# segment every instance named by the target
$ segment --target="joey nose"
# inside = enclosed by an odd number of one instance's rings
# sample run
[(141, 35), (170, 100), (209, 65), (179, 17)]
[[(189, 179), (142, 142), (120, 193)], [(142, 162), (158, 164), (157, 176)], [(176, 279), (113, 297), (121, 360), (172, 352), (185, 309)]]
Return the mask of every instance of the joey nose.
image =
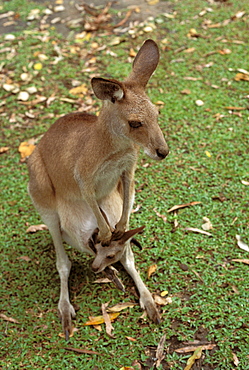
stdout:
[(99, 269), (97, 265), (96, 267), (93, 263), (92, 265), (91, 268), (92, 266), (92, 271), (96, 273), (97, 273)]
[(169, 153), (169, 151), (168, 147), (164, 147), (164, 148), (157, 149), (156, 152), (159, 159), (160, 160), (164, 159)]

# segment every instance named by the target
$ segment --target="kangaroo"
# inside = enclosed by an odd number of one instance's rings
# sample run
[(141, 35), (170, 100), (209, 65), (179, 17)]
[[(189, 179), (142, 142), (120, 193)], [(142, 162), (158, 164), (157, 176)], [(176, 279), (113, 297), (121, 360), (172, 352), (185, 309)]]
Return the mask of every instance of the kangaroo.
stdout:
[[(88, 246), (95, 229), (99, 229), (96, 250), (104, 247), (105, 253), (112, 250), (116, 254), (114, 245), (124, 245), (123, 250), (119, 258), (129, 273), (134, 275), (133, 257), (127, 236), (130, 215), (134, 199), (134, 174), (140, 146), (147, 155), (155, 160), (163, 160), (168, 154), (169, 150), (157, 121), (158, 112), (145, 93), (145, 88), (159, 61), (159, 48), (153, 40), (146, 40), (134, 60), (131, 73), (123, 82), (96, 77), (91, 80), (93, 90), (97, 98), (104, 101), (98, 116), (77, 112), (68, 114), (58, 119), (44, 135), (28, 160), (29, 180), (28, 190), (33, 203), (51, 233), (56, 253), (56, 266), (60, 276), (61, 286), (58, 308), (65, 334), (71, 329), (71, 317), (75, 317), (75, 311), (69, 300), (68, 280), (71, 264), (63, 246), (63, 240), (80, 251), (95, 255), (94, 251)], [(106, 257), (102, 254), (102, 267), (93, 267), (98, 272), (118, 259)], [(149, 311), (146, 299), (141, 298), (139, 303)], [(158, 313), (148, 313), (151, 318), (158, 322)], [(156, 309), (151, 297), (150, 302), (153, 307), (152, 312)], [(114, 228), (113, 234), (110, 228)]]

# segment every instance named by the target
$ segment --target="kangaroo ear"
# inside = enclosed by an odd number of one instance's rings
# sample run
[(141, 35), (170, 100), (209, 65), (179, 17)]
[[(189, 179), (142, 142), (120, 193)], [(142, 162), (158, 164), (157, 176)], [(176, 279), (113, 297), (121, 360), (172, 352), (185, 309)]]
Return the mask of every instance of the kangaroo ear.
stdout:
[(158, 64), (160, 56), (158, 46), (153, 40), (149, 39), (144, 42), (144, 43), (137, 54), (133, 63), (133, 69), (131, 73), (128, 77), (126, 81), (129, 82), (135, 82), (139, 85), (145, 88), (146, 85), (153, 72), (154, 72)]
[(101, 78), (92, 78), (91, 82), (93, 90), (95, 94), (99, 99), (104, 100), (109, 100), (114, 103), (115, 103), (116, 100), (120, 100), (122, 99), (124, 95), (124, 91), (122, 85), (118, 81), (114, 80), (109, 80)]
[(119, 243), (122, 244), (124, 243), (131, 238), (136, 234), (140, 233), (144, 230), (145, 226), (142, 226), (140, 227), (126, 231), (120, 240)]

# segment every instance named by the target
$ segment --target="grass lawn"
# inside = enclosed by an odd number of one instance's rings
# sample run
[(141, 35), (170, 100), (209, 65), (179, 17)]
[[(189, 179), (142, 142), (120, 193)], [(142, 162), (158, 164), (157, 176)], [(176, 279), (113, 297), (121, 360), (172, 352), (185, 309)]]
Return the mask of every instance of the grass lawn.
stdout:
[[(67, 41), (51, 27), (40, 27), (44, 6), (25, 1), (12, 0), (0, 3), (0, 13), (14, 11), (24, 22), (32, 9), (39, 7), (41, 11), (38, 19), (30, 23), (25, 31), (16, 32), (13, 37), (0, 36), (0, 62), (1, 178), (1, 280), (0, 291), (1, 303), (0, 324), (1, 330), (0, 369), (92, 369), (96, 370), (131, 369), (135, 370), (156, 368), (156, 349), (161, 338), (165, 335), (164, 357), (157, 369), (249, 370), (249, 304), (248, 253), (237, 245), (236, 234), (249, 245), (249, 186), (249, 66), (248, 59), (249, 7), (248, 0), (232, 1), (172, 0), (172, 11), (135, 28), (135, 33), (112, 34), (102, 30), (95, 33), (83, 34), (81, 38), (71, 35)], [(163, 291), (171, 303), (159, 307), (163, 321), (158, 327), (143, 317), (133, 283), (121, 268), (120, 276), (126, 288), (126, 293), (121, 292), (111, 285), (94, 283), (96, 277), (91, 270), (91, 259), (68, 247), (68, 252), (73, 264), (70, 280), (71, 302), (79, 307), (75, 324), (77, 330), (67, 344), (61, 336), (61, 325), (56, 313), (59, 296), (59, 278), (55, 265), (55, 254), (49, 233), (45, 230), (27, 234), (27, 227), (41, 223), (39, 216), (34, 210), (26, 190), (28, 179), (26, 163), (21, 158), (18, 149), (21, 142), (38, 140), (58, 116), (77, 110), (98, 112), (100, 103), (91, 93), (90, 78), (96, 75), (123, 80), (130, 71), (132, 56), (148, 37), (157, 41), (161, 52), (160, 64), (148, 86), (148, 95), (160, 110), (159, 122), (170, 148), (170, 155), (163, 162), (153, 162), (141, 152), (136, 173), (136, 209), (131, 218), (131, 227), (146, 225), (145, 233), (138, 237), (143, 246), (142, 252), (134, 245), (136, 264), (151, 293), (160, 296)], [(91, 326), (83, 326), (89, 317), (101, 315), (101, 304), (109, 301), (109, 306), (122, 302), (132, 302), (138, 304), (123, 311), (114, 322), (114, 338), (108, 337), (103, 324), (100, 331)], [(187, 362), (193, 352), (186, 351), (187, 346), (216, 345), (206, 349), (191, 367), (187, 367)], [(192, 231), (187, 228), (202, 230), (207, 217), (213, 227), (207, 230), (211, 236)], [(193, 202), (201, 203), (170, 212), (166, 212), (174, 206)], [(101, 354), (80, 354), (66, 348), (93, 350)], [(148, 278), (147, 271), (151, 265), (156, 265), (156, 271)], [(20, 100), (20, 92), (29, 91), (28, 99)], [(81, 84), (81, 93), (71, 90)], [(174, 351), (185, 347), (184, 354)]]

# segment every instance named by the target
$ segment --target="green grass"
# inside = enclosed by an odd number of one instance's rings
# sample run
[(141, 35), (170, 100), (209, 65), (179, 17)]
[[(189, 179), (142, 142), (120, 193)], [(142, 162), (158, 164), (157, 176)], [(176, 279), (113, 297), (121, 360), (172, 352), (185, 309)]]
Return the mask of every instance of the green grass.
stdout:
[[(233, 353), (237, 356), (239, 363), (236, 369), (243, 370), (249, 369), (248, 276), (248, 265), (231, 260), (248, 258), (248, 254), (236, 245), (235, 235), (239, 234), (248, 244), (248, 209), (249, 203), (248, 186), (242, 184), (242, 180), (249, 181), (249, 145), (248, 82), (234, 80), (238, 69), (248, 69), (249, 6), (247, 0), (211, 4), (201, 0), (173, 1), (174, 9), (177, 13), (173, 19), (161, 16), (154, 31), (133, 39), (126, 35), (122, 36), (124, 42), (116, 46), (108, 47), (114, 36), (97, 35), (88, 42), (66, 41), (49, 28), (47, 41), (41, 45), (40, 38), (45, 33), (17, 34), (15, 41), (5, 41), (1, 35), (1, 46), (16, 50), (10, 59), (8, 51), (0, 54), (2, 60), (1, 85), (8, 80), (19, 84), (22, 89), (35, 85), (39, 91), (30, 100), (39, 95), (56, 98), (50, 104), (40, 103), (30, 106), (18, 102), (15, 96), (0, 88), (0, 97), (4, 103), (0, 107), (2, 131), (0, 147), (8, 146), (9, 150), (1, 156), (1, 283), (0, 292), (2, 313), (19, 321), (19, 325), (1, 319), (1, 335), (0, 364), (2, 369), (117, 369), (131, 365), (136, 360), (145, 366), (148, 360), (148, 348), (156, 348), (162, 335), (166, 333), (166, 349), (175, 339), (184, 348), (186, 342), (196, 340), (199, 332), (204, 331), (208, 341), (216, 344), (215, 350), (205, 352), (202, 369), (234, 370)], [(34, 211), (26, 190), (28, 179), (26, 164), (20, 162), (18, 147), (21, 142), (40, 135), (62, 114), (78, 109), (85, 101), (81, 97), (75, 105), (60, 98), (78, 99), (69, 93), (74, 79), (90, 85), (90, 79), (96, 71), (82, 72), (86, 65), (79, 51), (91, 48), (92, 41), (104, 45), (117, 54), (115, 59), (104, 50), (96, 53), (98, 73), (103, 77), (124, 78), (130, 69), (127, 60), (130, 48), (138, 48), (147, 37), (157, 40), (161, 51), (160, 64), (148, 87), (148, 94), (153, 102), (163, 101), (164, 105), (160, 108), (160, 124), (170, 147), (170, 154), (164, 162), (156, 163), (141, 153), (136, 174), (136, 204), (142, 206), (131, 218), (131, 226), (146, 225), (145, 233), (139, 239), (144, 246), (141, 252), (134, 246), (137, 267), (153, 294), (168, 290), (173, 303), (162, 307), (162, 322), (159, 326), (140, 320), (141, 312), (138, 306), (123, 312), (113, 324), (115, 337), (110, 339), (105, 333), (83, 325), (89, 316), (101, 315), (101, 303), (110, 301), (110, 305), (123, 301), (137, 301), (129, 277), (122, 271), (121, 276), (127, 288), (125, 295), (111, 286), (94, 284), (95, 276), (91, 271), (89, 258), (68, 247), (68, 252), (73, 263), (70, 285), (71, 301), (79, 306), (76, 323), (78, 330), (68, 344), (59, 336), (61, 328), (57, 315), (59, 292), (59, 279), (55, 266), (55, 255), (50, 236), (46, 230), (31, 235), (26, 233), (27, 226), (40, 223), (39, 215)], [(180, 355), (170, 350), (160, 369), (183, 369), (191, 354)], [(187, 227), (201, 228), (203, 217), (208, 217), (213, 224), (212, 237), (186, 232)], [(241, 10), (247, 11), (244, 16), (222, 27), (206, 28), (203, 22), (209, 20), (214, 24), (228, 19)], [(81, 355), (65, 350), (67, 346), (90, 349), (102, 353), (101, 357), (94, 355)], [(199, 205), (179, 210), (175, 215), (166, 211), (174, 205), (194, 201), (203, 202)], [(40, 71), (36, 72), (32, 66), (38, 61), (37, 52), (47, 55)], [(62, 51), (64, 59), (57, 64), (50, 63), (56, 58), (55, 43)], [(147, 268), (154, 263), (159, 267), (148, 281), (146, 274)], [(4, 2), (3, 12), (17, 8), (16, 1)], [(186, 36), (192, 27), (202, 36), (191, 40)], [(33, 76), (30, 82), (23, 82), (20, 76), (25, 71)], [(201, 17), (197, 15), (207, 7), (214, 9)], [(19, 2), (20, 14), (28, 14), (27, 9)], [(154, 209), (168, 218), (166, 223), (158, 216)], [(196, 49), (190, 53), (178, 50), (183, 47)], [(246, 108), (240, 111), (225, 109), (230, 106)], [(175, 218), (180, 223), (176, 231), (172, 232)], [(218, 51), (229, 48), (232, 53), (223, 55)], [(199, 108), (195, 102), (199, 98), (205, 104)], [(192, 92), (186, 96), (180, 92), (187, 88)], [(100, 103), (96, 101), (92, 111), (97, 111)], [(33, 114), (35, 118), (26, 117), (27, 112)], [(136, 338), (135, 342), (129, 341), (126, 337)], [(72, 53), (73, 48), (78, 46), (76, 54)], [(182, 264), (187, 265), (187, 270), (181, 268)]]

